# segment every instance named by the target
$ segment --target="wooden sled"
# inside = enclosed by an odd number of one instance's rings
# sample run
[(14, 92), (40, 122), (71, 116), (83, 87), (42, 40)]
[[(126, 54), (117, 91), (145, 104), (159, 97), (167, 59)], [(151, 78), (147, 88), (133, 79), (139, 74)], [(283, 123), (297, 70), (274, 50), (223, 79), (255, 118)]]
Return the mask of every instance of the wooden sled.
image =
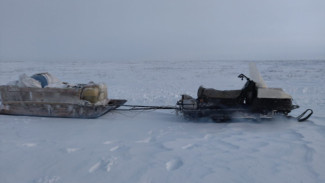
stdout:
[[(101, 116), (112, 110), (113, 110), (124, 104), (127, 100), (119, 99), (107, 99), (107, 91), (102, 94), (100, 89), (95, 85), (83, 85), (79, 87), (67, 88), (35, 88), (11, 86), (9, 85), (0, 86), (0, 114), (13, 115), (35, 116), (52, 117), (75, 118), (96, 118)], [(95, 95), (85, 96), (85, 92), (92, 95), (95, 87)], [(99, 98), (102, 100), (95, 100)], [(85, 100), (91, 98), (91, 100)]]

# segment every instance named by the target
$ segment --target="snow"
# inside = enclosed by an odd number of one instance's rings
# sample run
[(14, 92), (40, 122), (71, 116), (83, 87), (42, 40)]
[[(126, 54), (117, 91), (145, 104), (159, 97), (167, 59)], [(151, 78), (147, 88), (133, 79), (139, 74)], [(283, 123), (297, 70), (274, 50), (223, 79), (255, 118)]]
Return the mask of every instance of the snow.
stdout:
[[(70, 119), (0, 115), (0, 183), (23, 182), (29, 183), (112, 182), (263, 182), (325, 182), (325, 176), (325, 122), (325, 88), (324, 81), (325, 61), (259, 61), (257, 65), (268, 87), (283, 88), (302, 107), (292, 112), (295, 117), (307, 108), (313, 108), (314, 114), (308, 122), (300, 123), (293, 120), (278, 119), (271, 121), (255, 121), (245, 120), (228, 123), (216, 123), (207, 120), (187, 121), (173, 110), (141, 111), (113, 111), (97, 119)], [(1, 62), (0, 73), (0, 84), (5, 84), (23, 73), (29, 75), (40, 72), (50, 72), (61, 80), (73, 83), (102, 82), (107, 84), (109, 98), (128, 99), (128, 104), (151, 105), (175, 105), (181, 94), (185, 93), (195, 97), (199, 86), (220, 89), (239, 89), (245, 83), (236, 77), (241, 73), (248, 74), (248, 61), (194, 61), (174, 62), (170, 61), (142, 62), (60, 62), (54, 63), (22, 62)]]

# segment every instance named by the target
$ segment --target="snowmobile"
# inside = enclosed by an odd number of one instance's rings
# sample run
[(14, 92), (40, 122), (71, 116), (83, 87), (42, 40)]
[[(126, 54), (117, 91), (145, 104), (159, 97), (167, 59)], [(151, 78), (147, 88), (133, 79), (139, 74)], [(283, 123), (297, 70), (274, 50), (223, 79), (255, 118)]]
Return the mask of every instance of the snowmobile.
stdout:
[(24, 74), (20, 76), (19, 80), (13, 82), (6, 85), (0, 86), (0, 114), (15, 115), (37, 116), (52, 117), (77, 118), (96, 118), (103, 115), (112, 110), (117, 108), (127, 101), (123, 99), (107, 99), (107, 88), (105, 84), (98, 84), (91, 82), (87, 84), (83, 84), (71, 85), (65, 82), (61, 82), (50, 74), (48, 73), (40, 73), (29, 77)]
[[(250, 76), (252, 79), (243, 74), (237, 76), (242, 80), (246, 80), (244, 87), (240, 90), (218, 90), (210, 88), (199, 87), (196, 99), (188, 95), (184, 94), (181, 99), (177, 102), (178, 110), (180, 112), (187, 118), (195, 119), (207, 117), (217, 122), (221, 122), (228, 121), (232, 119), (252, 119), (256, 120), (263, 119), (271, 119), (277, 116), (281, 116), (290, 117), (289, 114), (292, 110), (299, 108), (299, 106), (292, 103), (293, 99), (290, 95), (286, 93), (280, 88), (268, 88), (264, 82), (254, 63), (250, 63)], [(313, 112), (311, 109), (307, 109), (304, 113), (297, 117), (298, 121), (305, 121), (311, 116)]]

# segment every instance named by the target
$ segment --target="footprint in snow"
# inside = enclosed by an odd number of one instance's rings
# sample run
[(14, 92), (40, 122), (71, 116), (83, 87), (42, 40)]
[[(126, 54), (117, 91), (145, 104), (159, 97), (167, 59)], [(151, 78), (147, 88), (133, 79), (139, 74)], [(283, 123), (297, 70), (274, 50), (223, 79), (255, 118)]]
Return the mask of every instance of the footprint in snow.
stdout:
[(110, 172), (113, 165), (114, 165), (117, 158), (114, 158), (110, 160), (107, 162), (105, 169), (106, 167), (106, 172)]
[(93, 173), (95, 171), (101, 166), (101, 162), (100, 161), (96, 163), (89, 169), (89, 173)]
[(204, 140), (208, 140), (212, 138), (213, 136), (214, 135), (208, 134), (203, 137)]
[(22, 145), (22, 146), (29, 147), (34, 147), (38, 145), (34, 143), (25, 143), (23, 144)]
[(117, 150), (121, 147), (117, 146), (115, 146), (111, 148), (110, 151), (112, 152)]
[(108, 145), (113, 143), (113, 141), (107, 141), (103, 142), (104, 145)]
[(188, 144), (181, 147), (183, 149), (189, 149), (193, 148), (194, 145), (192, 144)]
[(92, 173), (96, 171), (101, 169), (102, 170), (107, 171), (105, 172), (110, 172), (112, 168), (112, 167), (115, 163), (117, 159), (116, 157), (113, 158), (105, 160), (102, 160), (96, 163), (92, 166), (91, 167), (88, 171), (90, 173)]
[(57, 176), (47, 176), (40, 178), (35, 182), (40, 183), (53, 183), (60, 182), (61, 178)]
[(66, 150), (67, 154), (68, 152), (69, 154), (77, 151), (81, 149), (77, 148), (67, 148)]
[(153, 138), (149, 137), (148, 138), (141, 140), (136, 141), (136, 143), (148, 143), (152, 141), (152, 139)]
[(177, 158), (169, 160), (166, 164), (166, 169), (167, 171), (171, 171), (175, 170), (179, 168), (183, 165), (183, 161), (181, 159)]

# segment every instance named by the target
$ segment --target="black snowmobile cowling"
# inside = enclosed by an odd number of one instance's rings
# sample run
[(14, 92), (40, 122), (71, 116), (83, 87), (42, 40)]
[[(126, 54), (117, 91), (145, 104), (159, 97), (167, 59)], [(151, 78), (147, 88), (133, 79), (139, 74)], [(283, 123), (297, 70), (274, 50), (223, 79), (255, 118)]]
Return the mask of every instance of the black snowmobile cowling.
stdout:
[[(182, 99), (177, 102), (178, 109), (185, 117), (197, 119), (198, 118), (207, 117), (217, 121), (227, 121), (231, 119), (241, 118), (243, 119), (252, 118), (250, 119), (272, 118), (276, 115), (290, 116), (288, 114), (294, 109), (300, 108), (298, 107), (300, 106), (292, 104), (292, 97), (280, 88), (267, 88), (259, 73), (255, 74), (250, 74), (257, 77), (253, 80), (242, 74), (237, 77), (248, 80), (241, 90), (218, 90), (210, 88), (199, 87), (196, 99), (188, 95), (182, 95)], [(309, 109), (299, 116), (298, 120), (301, 121), (307, 120), (312, 114), (312, 110)], [(258, 72), (254, 64), (251, 68), (252, 69)], [(303, 117), (306, 113), (308, 117)]]

